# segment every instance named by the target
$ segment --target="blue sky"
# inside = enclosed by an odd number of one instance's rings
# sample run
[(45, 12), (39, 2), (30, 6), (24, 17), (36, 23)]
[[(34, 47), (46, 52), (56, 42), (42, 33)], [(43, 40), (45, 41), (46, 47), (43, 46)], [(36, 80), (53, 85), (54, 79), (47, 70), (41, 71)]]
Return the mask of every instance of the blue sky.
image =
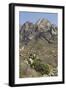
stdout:
[(20, 11), (19, 14), (19, 24), (21, 25), (25, 23), (27, 21), (31, 21), (29, 22), (35, 23), (38, 19), (42, 18), (40, 19), (44, 18), (47, 19), (53, 24), (57, 25), (58, 27), (58, 17), (57, 13), (46, 13), (42, 12), (44, 13), (40, 12), (42, 13), (38, 12), (26, 12)]

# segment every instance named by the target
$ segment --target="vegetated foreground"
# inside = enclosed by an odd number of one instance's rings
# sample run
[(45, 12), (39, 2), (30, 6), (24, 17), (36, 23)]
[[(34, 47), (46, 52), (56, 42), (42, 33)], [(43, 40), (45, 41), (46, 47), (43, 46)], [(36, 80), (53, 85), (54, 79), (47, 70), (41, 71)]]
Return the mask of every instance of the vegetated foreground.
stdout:
[(19, 33), (20, 37), (19, 38), (20, 43), (19, 41), (19, 78), (36, 77), (43, 77), (50, 76), (48, 77), (53, 76), (58, 76), (58, 60), (57, 56), (58, 42), (57, 38), (58, 36), (58, 30), (57, 26), (56, 26), (50, 22), (46, 19), (43, 19), (39, 20), (34, 24), (30, 22), (25, 22), (21, 27)]

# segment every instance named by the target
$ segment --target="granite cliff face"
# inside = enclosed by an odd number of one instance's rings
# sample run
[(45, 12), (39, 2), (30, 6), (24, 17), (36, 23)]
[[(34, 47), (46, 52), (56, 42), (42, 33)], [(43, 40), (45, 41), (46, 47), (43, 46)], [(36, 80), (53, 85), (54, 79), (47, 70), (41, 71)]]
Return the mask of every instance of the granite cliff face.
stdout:
[[(56, 26), (46, 19), (39, 19), (36, 23), (26, 22), (22, 25), (19, 31), (19, 42), (20, 40), (19, 45), (20, 45), (19, 47), (20, 63), (20, 77), (31, 77), (46, 76), (56, 76), (58, 75), (57, 70), (58, 63), (57, 58), (57, 47), (58, 39), (57, 41), (58, 35), (58, 27)], [(23, 66), (24, 64), (24, 68)], [(24, 72), (25, 71), (27, 72)]]
[(29, 44), (27, 43), (33, 39), (37, 40), (40, 39), (45, 39), (48, 43), (52, 43), (56, 41), (57, 37), (57, 27), (49, 22), (48, 20), (44, 19), (40, 20), (39, 20), (34, 24), (30, 22), (27, 22), (23, 24), (20, 30), (20, 42), (24, 42), (24, 44)]

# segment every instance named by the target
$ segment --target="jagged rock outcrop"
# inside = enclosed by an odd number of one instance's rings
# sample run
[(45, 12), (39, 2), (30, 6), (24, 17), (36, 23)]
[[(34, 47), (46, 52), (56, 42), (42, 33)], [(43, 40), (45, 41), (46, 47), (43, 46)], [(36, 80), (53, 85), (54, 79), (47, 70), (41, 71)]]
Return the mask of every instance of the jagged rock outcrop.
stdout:
[(33, 39), (37, 40), (40, 39), (45, 39), (45, 40), (49, 42), (47, 43), (51, 43), (55, 41), (56, 38), (57, 40), (57, 27), (54, 25), (50, 23), (52, 22), (50, 22), (46, 19), (43, 19), (39, 20), (34, 24), (30, 22), (27, 22), (23, 24), (20, 30), (20, 42), (24, 42), (24, 44), (29, 44), (27, 43)]

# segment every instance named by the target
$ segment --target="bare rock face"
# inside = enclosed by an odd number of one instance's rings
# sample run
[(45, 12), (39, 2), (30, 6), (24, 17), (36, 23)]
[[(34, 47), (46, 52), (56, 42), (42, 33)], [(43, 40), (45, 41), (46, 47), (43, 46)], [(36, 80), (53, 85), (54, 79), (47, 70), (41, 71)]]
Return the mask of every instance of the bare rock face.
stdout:
[(27, 22), (23, 24), (20, 30), (20, 40), (21, 44), (23, 41), (25, 45), (26, 44), (32, 39), (33, 39), (34, 35), (34, 29), (35, 31), (34, 26), (35, 25), (31, 23), (31, 22)]
[(30, 22), (27, 22), (23, 24), (20, 30), (20, 43), (25, 42), (23, 43), (27, 45), (29, 41), (31, 41), (32, 39), (39, 40), (37, 39), (42, 39), (43, 38), (44, 39), (50, 43), (54, 42), (55, 40), (56, 38), (57, 40), (57, 35), (58, 31), (57, 33), (57, 27), (54, 25), (50, 23), (52, 22), (50, 22), (46, 19), (43, 19), (39, 20), (34, 24)]
[(37, 27), (38, 25), (38, 29), (41, 33), (41, 31), (44, 32), (48, 32), (46, 31), (50, 30), (51, 24), (47, 19), (39, 19), (36, 23)]

